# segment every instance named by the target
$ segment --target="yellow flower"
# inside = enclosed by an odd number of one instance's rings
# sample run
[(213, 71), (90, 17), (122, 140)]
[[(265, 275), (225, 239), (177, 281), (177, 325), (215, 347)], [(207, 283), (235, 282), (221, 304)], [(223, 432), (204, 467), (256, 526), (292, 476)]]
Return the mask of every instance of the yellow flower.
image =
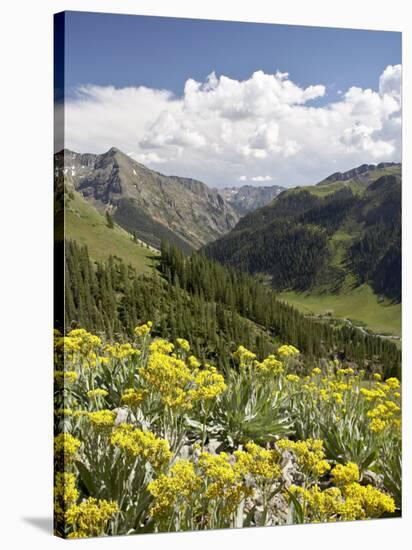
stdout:
[(270, 355), (261, 362), (255, 362), (256, 368), (261, 372), (275, 376), (279, 375), (284, 371), (284, 367), (281, 361), (277, 360), (274, 355)]
[(304, 441), (293, 441), (285, 439), (279, 440), (277, 443), (277, 447), (282, 450), (285, 449), (293, 451), (297, 458), (297, 461), (303, 472), (311, 476), (322, 476), (330, 470), (330, 465), (325, 458), (325, 454), (323, 448), (323, 444), (322, 440), (314, 439), (310, 438)]
[(156, 351), (151, 353), (146, 366), (140, 371), (143, 378), (151, 388), (160, 393), (163, 403), (168, 406), (173, 408), (188, 409), (192, 407), (187, 391), (190, 387), (193, 380), (192, 374), (190, 370), (183, 360)]
[(333, 481), (337, 485), (346, 485), (346, 484), (359, 481), (360, 475), (358, 465), (352, 462), (348, 462), (348, 463), (344, 465), (340, 464), (336, 465), (331, 472)]
[(65, 472), (57, 472), (55, 477), (54, 496), (54, 511), (55, 517), (58, 522), (64, 522), (66, 511), (75, 503), (79, 496), (79, 493), (76, 487), (76, 478), (74, 474)]
[(68, 383), (73, 383), (77, 380), (78, 376), (76, 372), (74, 371), (64, 371), (56, 370), (58, 371), (54, 371), (54, 377), (56, 381), (56, 382), (65, 384)]
[(377, 373), (374, 373), (373, 376), (375, 380), (380, 381), (382, 377), (381, 378), (381, 374)]
[(142, 338), (148, 335), (150, 332), (153, 325), (152, 321), (148, 321), (147, 323), (139, 326), (135, 327), (134, 332), (137, 337), (141, 337)]
[(385, 392), (380, 389), (371, 390), (364, 388), (360, 388), (360, 393), (365, 397), (367, 401), (372, 401), (385, 397)]
[(104, 429), (111, 428), (114, 424), (116, 417), (116, 413), (117, 412), (105, 409), (100, 411), (89, 412), (87, 415), (92, 425), (98, 429)]
[[(130, 343), (125, 343), (123, 344), (117, 343), (113, 344), (109, 344), (104, 347), (104, 350), (107, 355), (112, 358), (121, 360), (129, 357), (138, 356), (141, 354), (140, 350), (135, 349)], [(102, 360), (107, 358), (101, 358), (101, 362), (106, 362)]]
[(342, 368), (337, 370), (337, 374), (340, 375), (352, 375), (354, 374), (354, 370), (350, 367), (343, 369)]
[(224, 516), (229, 516), (235, 512), (239, 504), (247, 495), (251, 494), (251, 490), (247, 487), (243, 481), (243, 475), (240, 468), (235, 465), (231, 456), (223, 452), (217, 455), (214, 455), (204, 452), (200, 455), (198, 464), (202, 473), (202, 477), (207, 480), (207, 488), (204, 494), (207, 499), (211, 501), (218, 501), (222, 503), (220, 513)]
[(166, 440), (158, 438), (151, 432), (134, 429), (132, 425), (128, 424), (122, 424), (113, 431), (110, 440), (111, 444), (119, 447), (134, 457), (140, 456), (150, 463), (154, 469), (159, 469), (168, 463), (173, 455), (170, 451), (169, 444)]
[(233, 353), (234, 358), (238, 361), (241, 367), (251, 365), (252, 361), (256, 359), (256, 354), (253, 353), (243, 346), (240, 345), (237, 350), (237, 351)]
[(373, 418), (370, 423), (369, 425), (369, 429), (373, 432), (380, 432), (384, 430), (386, 428), (387, 424), (386, 422), (378, 418)]
[(320, 368), (316, 367), (312, 369), (312, 375), (317, 376), (315, 375), (320, 375), (322, 372)]
[(192, 500), (196, 497), (196, 493), (202, 484), (202, 480), (196, 473), (193, 464), (187, 460), (181, 459), (173, 465), (167, 475), (163, 474), (148, 484), (148, 491), (154, 498), (154, 502), (150, 510), (150, 515), (160, 517), (165, 516), (169, 516), (174, 509), (178, 510), (190, 507)]
[(95, 498), (90, 497), (77, 505), (71, 506), (66, 515), (67, 524), (73, 528), (73, 532), (70, 534), (70, 538), (75, 538), (94, 537), (105, 534), (109, 520), (113, 518), (115, 514), (119, 511), (119, 507), (116, 501), (99, 500)]
[(130, 388), (126, 389), (122, 396), (121, 400), (125, 403), (130, 406), (138, 406), (144, 399), (148, 392), (147, 390), (143, 389), (138, 389)]
[(65, 461), (69, 461), (73, 460), (76, 456), (81, 444), (81, 442), (76, 438), (69, 433), (64, 432), (57, 435), (54, 439), (54, 453), (56, 459), (62, 459)]
[(301, 486), (291, 485), (288, 491), (299, 500), (305, 513), (305, 519), (311, 522), (326, 521), (335, 521), (337, 512), (342, 503), (342, 495), (340, 489), (336, 487), (332, 487), (321, 491), (320, 486), (316, 484), (307, 489)]
[(393, 377), (386, 380), (385, 383), (390, 389), (397, 389), (400, 387), (400, 383), (398, 379), (394, 377)]
[(97, 348), (101, 346), (101, 340), (99, 337), (92, 334), (88, 332), (84, 329), (73, 329), (68, 333), (67, 337), (64, 337), (64, 350), (67, 352), (79, 352), (86, 356), (90, 353)]
[(245, 445), (246, 451), (239, 450), (234, 452), (236, 459), (235, 467), (243, 475), (251, 475), (255, 477), (255, 479), (277, 480), (281, 477), (280, 456), (277, 450), (264, 449), (252, 442)]
[(332, 394), (332, 398), (339, 404), (343, 403), (343, 397), (342, 393), (337, 392), (333, 392)]
[(192, 355), (188, 357), (187, 362), (189, 366), (193, 371), (201, 366), (201, 362), (193, 355)]
[(183, 351), (187, 353), (190, 351), (190, 346), (189, 342), (185, 339), (181, 338), (177, 338), (176, 341), (178, 347)]
[(278, 355), (283, 358), (285, 358), (298, 355), (300, 352), (297, 348), (292, 345), (288, 345), (286, 344), (281, 346), (280, 346), (277, 351)]
[(341, 510), (341, 515), (346, 516), (344, 519), (362, 519), (379, 517), (384, 513), (393, 513), (395, 510), (395, 503), (392, 497), (380, 491), (371, 485), (363, 486), (358, 483), (350, 483), (342, 488), (346, 501), (346, 508), (351, 507), (357, 510), (361, 510), (356, 517), (347, 517), (347, 510), (345, 509)]
[(162, 339), (156, 339), (150, 344), (149, 349), (152, 353), (157, 353), (161, 354), (168, 355), (174, 350), (174, 345), (166, 340)]
[(188, 392), (188, 396), (190, 400), (195, 401), (207, 400), (214, 399), (226, 390), (227, 388), (222, 375), (217, 373), (215, 368), (209, 366), (208, 368), (199, 371), (193, 378), (194, 389), (190, 389)]
[(286, 376), (286, 380), (292, 383), (298, 383), (300, 379), (298, 375), (293, 374), (289, 374)]

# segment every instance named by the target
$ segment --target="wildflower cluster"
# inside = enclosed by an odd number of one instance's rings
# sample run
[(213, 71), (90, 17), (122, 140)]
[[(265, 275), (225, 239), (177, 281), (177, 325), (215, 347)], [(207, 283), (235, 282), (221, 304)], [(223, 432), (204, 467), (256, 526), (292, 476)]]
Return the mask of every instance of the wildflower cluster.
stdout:
[(134, 457), (140, 457), (149, 462), (153, 468), (157, 469), (161, 468), (168, 463), (172, 455), (170, 451), (168, 442), (155, 436), (152, 432), (147, 431), (145, 432), (139, 429), (134, 429), (132, 425), (128, 424), (120, 424), (112, 433), (110, 440), (111, 444), (121, 448)]
[(295, 453), (298, 463), (304, 474), (310, 478), (316, 478), (325, 474), (330, 470), (330, 465), (326, 459), (322, 440), (314, 439), (309, 439), (305, 441), (294, 441), (283, 439), (277, 442), (277, 447), (282, 450), (289, 450)]
[[(208, 354), (182, 337), (172, 341), (152, 336), (153, 324), (149, 321), (137, 327), (132, 342), (110, 341), (81, 329), (72, 330), (66, 335), (55, 333), (55, 469), (54, 492), (56, 531), (61, 536), (75, 538), (144, 531), (185, 530), (279, 523), (363, 519), (398, 513), (401, 501), (400, 477), (396, 472), (400, 452), (401, 390), (399, 380), (361, 372), (353, 365), (343, 364), (337, 360), (307, 364), (297, 348), (287, 343), (263, 359), (241, 345), (233, 355), (233, 368), (220, 372), (203, 358)], [(379, 484), (366, 483), (369, 468), (378, 474)], [(291, 503), (287, 517), (283, 510), (283, 502)]]
[(163, 474), (148, 484), (148, 490), (154, 498), (154, 503), (150, 510), (150, 515), (162, 518), (170, 516), (174, 510), (179, 512), (191, 505), (196, 496), (196, 494), (202, 484), (202, 480), (195, 472), (194, 464), (187, 460), (182, 459), (172, 466), (167, 475)]
[(159, 393), (163, 403), (169, 407), (184, 410), (190, 410), (195, 402), (198, 401), (214, 399), (225, 391), (226, 387), (223, 376), (217, 372), (215, 367), (208, 365), (201, 369), (195, 357), (191, 356), (187, 362), (174, 356), (170, 355), (175, 347), (164, 340), (157, 339), (149, 346), (150, 354), (146, 365), (141, 371), (141, 375), (148, 385)]
[(76, 538), (95, 537), (104, 534), (107, 524), (119, 510), (119, 506), (116, 502), (104, 500), (101, 500), (91, 497), (77, 505), (71, 506), (66, 514), (66, 521), (73, 529), (68, 538)]

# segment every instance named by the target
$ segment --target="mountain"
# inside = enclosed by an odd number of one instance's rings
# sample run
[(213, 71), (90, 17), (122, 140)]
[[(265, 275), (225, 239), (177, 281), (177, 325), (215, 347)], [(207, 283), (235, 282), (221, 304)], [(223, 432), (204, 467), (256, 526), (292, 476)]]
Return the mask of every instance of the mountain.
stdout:
[(266, 205), (272, 201), (278, 194), (285, 190), (285, 188), (277, 185), (269, 186), (260, 186), (245, 185), (238, 187), (227, 187), (218, 190), (219, 194), (230, 204), (237, 214), (241, 217), (250, 212)]
[(66, 185), (79, 193), (101, 213), (109, 212), (115, 222), (145, 242), (159, 249), (162, 238), (187, 251), (198, 248), (232, 229), (240, 217), (217, 191), (210, 188), (202, 182), (192, 179), (164, 175), (149, 169), (115, 148), (111, 148), (108, 152), (99, 155), (93, 154), (79, 154), (67, 149), (57, 154), (56, 163), (56, 173), (64, 173)]
[(350, 170), (343, 172), (338, 172), (334, 173), (318, 184), (319, 185), (327, 184), (332, 182), (354, 180), (365, 183), (369, 183), (374, 179), (376, 174), (383, 175), (384, 172), (389, 174), (398, 171), (400, 167), (400, 163), (388, 162), (383, 162), (376, 165), (372, 164), (365, 164)]
[(393, 301), (401, 301), (401, 164), (384, 163), (376, 166), (365, 165), (345, 173), (334, 174), (317, 185), (295, 188), (282, 192), (270, 204), (243, 217), (232, 231), (206, 246), (204, 250), (209, 257), (253, 274), (265, 274), (278, 291), (291, 291), (334, 294), (368, 284), (375, 294), (382, 295)]

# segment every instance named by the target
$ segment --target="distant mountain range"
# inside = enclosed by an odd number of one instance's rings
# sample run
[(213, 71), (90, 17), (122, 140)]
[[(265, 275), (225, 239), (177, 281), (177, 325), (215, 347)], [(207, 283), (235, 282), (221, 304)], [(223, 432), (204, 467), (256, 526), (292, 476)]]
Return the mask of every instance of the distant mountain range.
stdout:
[(269, 202), (279, 191), (279, 187), (260, 187), (244, 186), (238, 189), (218, 191), (195, 179), (164, 175), (149, 169), (114, 147), (103, 154), (80, 154), (66, 149), (56, 154), (56, 172), (64, 175), (66, 186), (78, 192), (95, 208), (102, 213), (108, 212), (118, 224), (152, 246), (159, 248), (163, 237), (187, 252), (198, 248), (228, 232), (234, 227), (242, 215)]
[(281, 193), (267, 205), (244, 216), (231, 231), (205, 247), (205, 252), (211, 257), (221, 262), (255, 274), (260, 273), (270, 277), (273, 286), (279, 290), (301, 290), (316, 289), (323, 292), (339, 292), (342, 288), (365, 283), (369, 284), (376, 293), (398, 301), (401, 297), (401, 164), (383, 163), (379, 165), (363, 165), (347, 172), (334, 174), (317, 185), (292, 188)]
[(237, 214), (241, 217), (250, 212), (266, 205), (272, 201), (278, 194), (285, 190), (285, 188), (277, 185), (269, 186), (262, 186), (245, 185), (238, 187), (227, 187), (217, 190), (222, 197), (230, 204)]

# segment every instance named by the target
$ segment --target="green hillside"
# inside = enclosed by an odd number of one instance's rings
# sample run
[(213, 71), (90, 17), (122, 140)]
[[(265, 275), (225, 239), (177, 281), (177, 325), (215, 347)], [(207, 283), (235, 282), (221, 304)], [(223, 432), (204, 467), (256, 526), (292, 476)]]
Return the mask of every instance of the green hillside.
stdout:
[(105, 261), (111, 256), (119, 257), (127, 264), (131, 264), (138, 274), (149, 272), (152, 267), (153, 259), (157, 254), (140, 242), (134, 242), (132, 235), (116, 224), (112, 229), (108, 227), (105, 217), (84, 200), (78, 192), (70, 192), (70, 198), (66, 194), (65, 227), (65, 234), (66, 238), (87, 246), (91, 257), (97, 261)]
[(326, 293), (322, 294), (305, 292), (287, 291), (280, 293), (278, 297), (286, 302), (295, 306), (306, 315), (330, 315), (334, 317), (347, 319), (357, 326), (364, 326), (376, 334), (401, 336), (401, 304), (392, 303), (387, 300), (379, 300), (372, 290), (369, 285), (362, 285), (353, 289), (337, 294)]
[(378, 167), (358, 173), (359, 168), (354, 170), (355, 175), (338, 173), (317, 185), (291, 189), (282, 193), (268, 205), (245, 216), (231, 232), (205, 247), (206, 255), (220, 262), (252, 274), (263, 275), (283, 299), (299, 307), (308, 314), (320, 314), (327, 310), (335, 317), (353, 319), (376, 333), (400, 335), (401, 318), (401, 166), (395, 165)]

